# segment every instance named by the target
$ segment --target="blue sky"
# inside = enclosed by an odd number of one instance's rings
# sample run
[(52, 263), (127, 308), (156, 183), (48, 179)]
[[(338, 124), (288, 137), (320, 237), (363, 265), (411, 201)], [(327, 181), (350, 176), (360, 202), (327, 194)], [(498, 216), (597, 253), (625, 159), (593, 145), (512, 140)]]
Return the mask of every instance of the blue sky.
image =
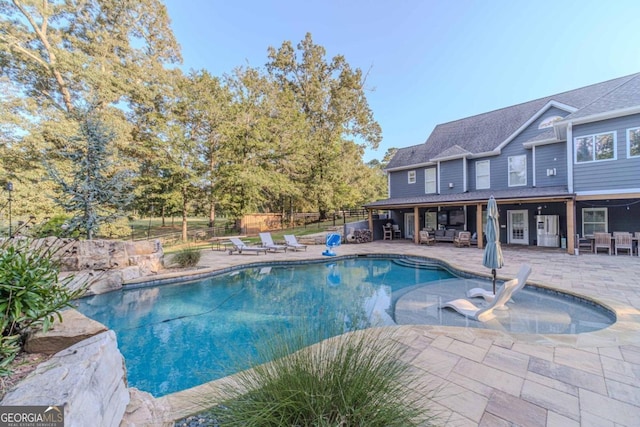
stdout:
[(296, 45), (310, 31), (315, 43), (326, 48), (328, 60), (338, 54), (344, 55), (349, 64), (367, 73), (367, 100), (383, 130), (383, 139), (377, 151), (368, 150), (364, 160), (381, 159), (389, 147), (399, 148), (423, 143), (436, 125), (633, 73), (640, 72), (640, 28), (636, 22), (640, 12), (640, 1), (634, 0), (477, 1), (465, 0), (431, 1), (291, 0), (166, 0), (174, 34), (181, 45), (185, 70), (206, 69), (214, 75), (221, 76), (239, 66), (263, 67), (267, 60), (267, 47), (278, 47), (287, 40)]

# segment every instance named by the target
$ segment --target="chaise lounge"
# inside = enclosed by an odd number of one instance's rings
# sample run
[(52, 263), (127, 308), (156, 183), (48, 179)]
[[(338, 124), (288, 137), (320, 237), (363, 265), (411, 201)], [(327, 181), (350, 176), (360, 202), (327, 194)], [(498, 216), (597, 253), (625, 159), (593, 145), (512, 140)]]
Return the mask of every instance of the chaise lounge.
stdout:
[(238, 238), (233, 238), (233, 237), (229, 239), (233, 245), (233, 248), (229, 250), (229, 255), (233, 254), (233, 252), (237, 252), (241, 255), (243, 251), (246, 252), (255, 252), (257, 256), (261, 252), (267, 253), (267, 248), (255, 246), (250, 246), (246, 245), (243, 241)]
[[(526, 264), (523, 264), (520, 269), (516, 277), (509, 282), (513, 282), (515, 281), (517, 285), (513, 292), (513, 293), (517, 292), (522, 289), (523, 289), (530, 274), (532, 269), (530, 265)], [(482, 297), (488, 302), (492, 302), (495, 297), (492, 290), (488, 290), (483, 288), (473, 288), (466, 292), (468, 298)], [(498, 309), (503, 307), (494, 307)]]
[(275, 244), (270, 233), (268, 232), (262, 232), (264, 233), (259, 233), (259, 234), (262, 244), (263, 247), (271, 251), (276, 252), (280, 250), (286, 252), (287, 248), (287, 246), (285, 245), (281, 245)]
[(307, 246), (308, 245), (301, 244), (299, 243), (294, 235), (284, 235), (285, 242), (288, 247), (293, 249), (296, 250), (300, 250), (304, 249), (306, 252)]
[(441, 305), (441, 308), (451, 308), (466, 317), (483, 322), (490, 320), (494, 317), (493, 311), (497, 308), (503, 307), (513, 294), (518, 286), (517, 280), (512, 280), (507, 282), (499, 288), (492, 302), (487, 307), (478, 307), (471, 302), (465, 299), (458, 299), (447, 302)]

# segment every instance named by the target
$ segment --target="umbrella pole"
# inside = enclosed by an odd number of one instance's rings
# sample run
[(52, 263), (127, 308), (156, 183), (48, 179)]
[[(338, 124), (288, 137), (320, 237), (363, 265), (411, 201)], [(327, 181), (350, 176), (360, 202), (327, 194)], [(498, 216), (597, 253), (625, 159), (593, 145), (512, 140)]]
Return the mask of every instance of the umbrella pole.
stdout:
[(493, 278), (492, 282), (493, 286), (493, 293), (495, 296), (496, 292), (496, 269), (492, 269), (492, 274)]

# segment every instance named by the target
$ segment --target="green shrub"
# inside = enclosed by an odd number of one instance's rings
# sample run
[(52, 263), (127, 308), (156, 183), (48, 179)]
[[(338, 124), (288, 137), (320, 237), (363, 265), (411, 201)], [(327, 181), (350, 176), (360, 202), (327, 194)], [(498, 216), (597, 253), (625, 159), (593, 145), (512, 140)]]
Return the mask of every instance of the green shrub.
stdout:
[(408, 389), (407, 385), (422, 384), (414, 376), (408, 364), (402, 361), (404, 349), (390, 333), (379, 330), (367, 330), (353, 333), (323, 341), (318, 344), (306, 347), (307, 339), (297, 339), (288, 333), (277, 337), (261, 356), (273, 361), (236, 374), (237, 383), (225, 391), (230, 398), (207, 414), (224, 426), (315, 426), (319, 427), (332, 426), (403, 427), (432, 425), (433, 417), (425, 406), (431, 394)]
[(59, 245), (46, 246), (37, 244), (29, 239), (10, 239), (0, 245), (0, 321), (1, 332), (0, 347), (0, 374), (8, 374), (8, 365), (19, 352), (24, 338), (31, 329), (41, 328), (46, 332), (56, 318), (61, 318), (60, 311), (71, 306), (71, 300), (80, 296), (84, 289), (70, 290), (66, 286), (72, 279), (71, 276), (59, 282), (59, 264), (55, 257), (55, 250)]
[[(56, 236), (60, 237), (65, 236), (72, 237), (68, 235), (72, 232), (66, 228), (66, 227), (72, 217), (64, 214), (60, 214), (47, 219), (41, 223), (34, 225), (31, 231), (31, 235), (37, 238), (42, 238), (52, 236)], [(73, 237), (77, 237), (77, 231)]]
[(200, 250), (196, 248), (190, 247), (181, 250), (173, 255), (172, 260), (173, 263), (178, 264), (182, 268), (193, 267), (197, 265), (201, 258), (201, 254)]

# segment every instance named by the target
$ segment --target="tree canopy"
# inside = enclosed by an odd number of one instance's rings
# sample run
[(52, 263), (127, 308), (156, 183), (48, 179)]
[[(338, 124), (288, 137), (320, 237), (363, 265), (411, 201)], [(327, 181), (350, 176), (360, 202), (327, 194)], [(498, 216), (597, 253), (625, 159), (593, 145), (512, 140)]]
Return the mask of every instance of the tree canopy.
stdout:
[[(367, 102), (366, 80), (361, 70), (352, 68), (342, 55), (327, 59), (325, 50), (307, 34), (295, 48), (290, 41), (267, 49), (267, 62), (263, 68), (240, 67), (223, 76), (214, 76), (205, 70), (195, 70), (185, 73), (174, 66), (181, 61), (180, 48), (171, 30), (166, 8), (159, 0), (124, 2), (118, 0), (42, 1), (0, 0), (0, 105), (0, 175), (16, 182), (16, 208), (26, 214), (36, 206), (50, 214), (70, 206), (61, 202), (70, 190), (62, 185), (78, 178), (72, 154), (84, 148), (76, 136), (84, 134), (85, 148), (89, 137), (87, 125), (100, 122), (102, 137), (92, 140), (108, 158), (101, 159), (111, 169), (108, 176), (131, 178), (135, 200), (129, 208), (146, 215), (182, 214), (185, 238), (187, 214), (208, 214), (212, 226), (219, 212), (234, 218), (254, 212), (320, 211), (323, 215), (333, 209), (352, 208), (385, 196), (386, 181), (380, 163), (363, 163), (364, 148), (377, 148), (383, 134)], [(56, 172), (54, 181), (45, 179), (44, 164)], [(98, 186), (99, 174), (90, 177)], [(42, 192), (25, 190), (37, 186)]]

